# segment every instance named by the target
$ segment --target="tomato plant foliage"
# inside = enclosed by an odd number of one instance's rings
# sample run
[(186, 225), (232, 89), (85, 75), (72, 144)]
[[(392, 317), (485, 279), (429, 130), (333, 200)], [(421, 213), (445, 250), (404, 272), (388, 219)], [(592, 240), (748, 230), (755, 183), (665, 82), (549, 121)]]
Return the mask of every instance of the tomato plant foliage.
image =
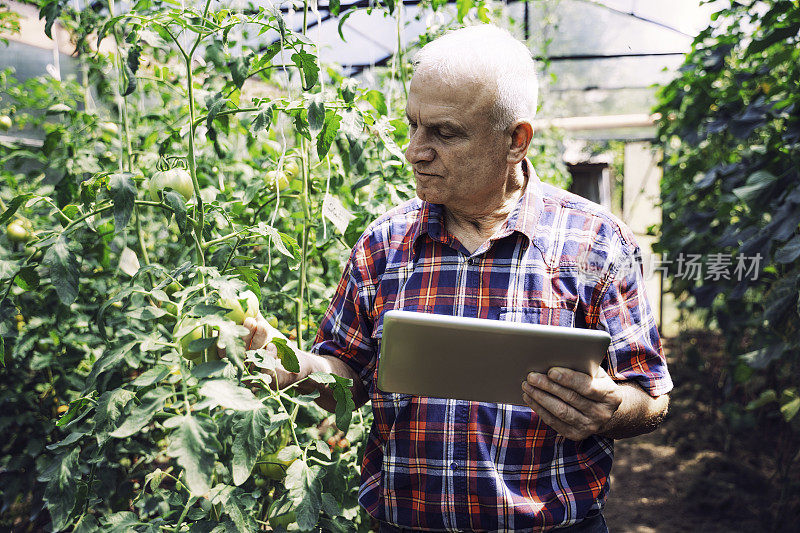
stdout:
[[(309, 349), (315, 327), (327, 307), (350, 248), (371, 220), (414, 194), (399, 144), (405, 143), (406, 127), (398, 107), (409, 71), (400, 54), (398, 67), (383, 75), (390, 91), (371, 90), (319, 63), (317, 47), (302, 30), (292, 31), (278, 8), (229, 9), (209, 2), (182, 9), (171, 3), (140, 1), (121, 14), (112, 2), (77, 12), (61, 1), (48, 0), (39, 5), (48, 33), (57, 19), (71, 31), (80, 59), (79, 79), (36, 78), (19, 82), (11, 71), (0, 72), (0, 110), (14, 130), (41, 135), (41, 147), (20, 142), (0, 144), (4, 184), (0, 192), (0, 222), (15, 231), (0, 237), (0, 358), (3, 364), (0, 426), (9, 436), (0, 447), (0, 489), (3, 526), (29, 522), (58, 531), (129, 530), (143, 531), (368, 530), (370, 525), (357, 506), (361, 449), (372, 417), (368, 408), (355, 410), (348, 380), (320, 372), (306, 379), (332, 386), (337, 405), (334, 415), (319, 409), (303, 384), (274, 389), (270, 373), (277, 363), (262, 349), (248, 350), (240, 338), (247, 331), (234, 321), (237, 303), (250, 313), (254, 301), (288, 339), (274, 339), (284, 368), (298, 370), (294, 347)], [(457, 19), (488, 16), (486, 3), (461, 1)], [(370, 7), (400, 17), (394, 2)], [(344, 18), (358, 8), (331, 4)], [(531, 157), (546, 162), (554, 155), (543, 149)], [(224, 348), (228, 357), (219, 361), (216, 348)]]

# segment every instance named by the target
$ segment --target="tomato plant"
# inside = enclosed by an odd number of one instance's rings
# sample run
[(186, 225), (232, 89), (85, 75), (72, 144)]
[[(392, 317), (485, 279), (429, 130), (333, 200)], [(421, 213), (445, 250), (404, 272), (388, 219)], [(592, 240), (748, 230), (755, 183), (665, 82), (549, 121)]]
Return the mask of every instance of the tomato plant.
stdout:
[[(287, 370), (298, 368), (293, 346), (310, 349), (316, 323), (324, 312), (352, 245), (372, 219), (414, 194), (400, 147), (407, 135), (401, 107), (409, 70), (401, 50), (393, 67), (377, 74), (388, 92), (366, 87), (319, 63), (317, 47), (303, 29), (291, 31), (279, 8), (233, 9), (140, 2), (122, 14), (111, 1), (97, 10), (73, 11), (61, 1), (43, 1), (40, 7), (47, 23), (58, 18), (71, 30), (83, 70), (76, 80), (41, 78), (18, 82), (11, 71), (0, 72), (0, 114), (13, 115), (13, 126), (42, 132), (42, 148), (2, 144), (0, 220), (7, 229), (0, 251), (0, 358), (4, 365), (0, 425), (11, 437), (0, 448), (0, 494), (3, 500), (2, 526), (27, 522), (54, 530), (208, 531), (223, 529), (369, 530), (370, 522), (357, 505), (360, 460), (371, 417), (369, 407), (355, 411), (347, 380), (322, 373), (307, 378), (335, 387), (340, 404), (332, 415), (320, 409), (297, 385), (276, 390), (269, 373), (279, 364), (262, 349), (248, 351), (241, 340), (243, 320), (260, 312), (270, 318), (271, 337)], [(464, 2), (458, 16), (488, 17), (486, 4)], [(400, 6), (389, 3), (371, 8), (401, 20)], [(111, 44), (112, 53), (97, 52), (97, 40)], [(216, 348), (224, 348), (228, 358), (219, 361)]]

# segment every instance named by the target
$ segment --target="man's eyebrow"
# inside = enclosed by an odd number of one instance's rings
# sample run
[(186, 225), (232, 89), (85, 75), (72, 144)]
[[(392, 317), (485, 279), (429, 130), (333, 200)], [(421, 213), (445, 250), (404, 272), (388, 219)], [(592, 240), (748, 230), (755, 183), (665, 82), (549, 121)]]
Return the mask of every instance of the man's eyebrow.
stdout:
[[(423, 120), (422, 122), (425, 127), (432, 128), (440, 128), (444, 127), (459, 131), (462, 131), (463, 129), (457, 122), (447, 119), (434, 119), (429, 121)], [(406, 112), (406, 118), (408, 122), (415, 122), (413, 118)]]

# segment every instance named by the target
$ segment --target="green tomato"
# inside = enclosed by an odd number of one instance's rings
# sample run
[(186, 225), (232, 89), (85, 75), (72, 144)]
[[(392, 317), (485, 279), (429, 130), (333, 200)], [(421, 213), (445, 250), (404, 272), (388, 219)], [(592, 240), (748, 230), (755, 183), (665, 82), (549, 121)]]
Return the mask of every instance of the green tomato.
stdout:
[(277, 190), (283, 191), (289, 184), (291, 180), (290, 179), (286, 172), (279, 172), (275, 170), (271, 170), (266, 173), (264, 178), (265, 184), (271, 192), (275, 192)]
[(300, 172), (300, 168), (299, 165), (295, 159), (291, 159), (284, 165), (284, 170), (290, 181), (294, 178), (298, 176)]
[(289, 525), (296, 523), (296, 513), (293, 511), (289, 511), (289, 512), (269, 519), (269, 524), (274, 528), (279, 528), (284, 530), (288, 529)]
[(11, 128), (12, 124), (12, 122), (11, 118), (7, 115), (0, 115), (0, 130), (7, 131)]
[(102, 132), (111, 135), (117, 135), (119, 130), (117, 124), (113, 122), (110, 122), (102, 122), (98, 124)]
[(283, 147), (279, 141), (269, 139), (265, 142), (264, 146), (269, 154), (274, 156), (278, 156), (283, 152)]
[[(203, 334), (203, 329), (200, 325), (195, 328), (190, 329), (188, 333), (184, 334), (179, 340), (181, 355), (185, 358), (193, 362), (197, 363), (202, 360), (202, 352), (190, 352), (188, 346), (193, 341), (202, 338)], [(173, 336), (176, 338), (180, 331), (185, 331), (197, 322), (192, 319), (189, 319), (184, 317), (177, 322), (173, 331)]]
[(6, 228), (6, 233), (9, 240), (13, 242), (25, 242), (29, 240), (31, 236), (28, 230), (24, 226), (22, 222), (15, 220), (8, 224)]
[(269, 454), (261, 454), (258, 459), (258, 464), (261, 474), (265, 477), (273, 480), (280, 481), (284, 479), (288, 468), (296, 459), (289, 461), (278, 460), (278, 452)]
[(153, 174), (148, 183), (148, 188), (150, 196), (153, 201), (159, 201), (159, 192), (166, 188), (170, 188), (182, 195), (186, 200), (190, 200), (194, 194), (194, 186), (190, 174), (185, 169), (176, 167), (165, 171), (159, 171)]
[[(251, 317), (255, 318), (259, 312), (259, 300), (253, 292), (248, 290), (240, 294), (238, 299), (232, 298), (220, 298), (218, 302), (219, 306), (231, 310), (224, 316), (238, 324), (243, 324), (247, 317)], [(241, 300), (246, 300), (246, 309), (242, 307)]]
[(167, 295), (171, 296), (176, 292), (182, 289), (182, 287), (179, 282), (175, 281), (173, 281), (165, 287), (165, 291)]

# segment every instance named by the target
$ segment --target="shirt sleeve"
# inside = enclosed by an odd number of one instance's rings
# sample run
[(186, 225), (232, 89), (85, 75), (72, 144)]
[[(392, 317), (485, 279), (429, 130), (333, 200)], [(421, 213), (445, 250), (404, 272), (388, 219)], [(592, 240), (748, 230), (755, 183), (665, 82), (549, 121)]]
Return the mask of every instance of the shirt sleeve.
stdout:
[(311, 352), (323, 355), (332, 355), (342, 360), (356, 372), (364, 385), (365, 390), (369, 392), (377, 357), (376, 343), (371, 336), (373, 322), (369, 312), (370, 306), (368, 300), (360, 290), (357, 271), (355, 266), (355, 251), (348, 261), (333, 298), (321, 322)]
[(645, 291), (641, 254), (638, 246), (632, 246), (622, 253), (622, 259), (613, 266), (609, 274), (607, 285), (599, 301), (599, 327), (607, 331), (612, 338), (609, 348), (607, 373), (616, 381), (634, 381), (653, 397), (662, 395), (672, 390), (673, 384), (669, 374), (657, 325)]

